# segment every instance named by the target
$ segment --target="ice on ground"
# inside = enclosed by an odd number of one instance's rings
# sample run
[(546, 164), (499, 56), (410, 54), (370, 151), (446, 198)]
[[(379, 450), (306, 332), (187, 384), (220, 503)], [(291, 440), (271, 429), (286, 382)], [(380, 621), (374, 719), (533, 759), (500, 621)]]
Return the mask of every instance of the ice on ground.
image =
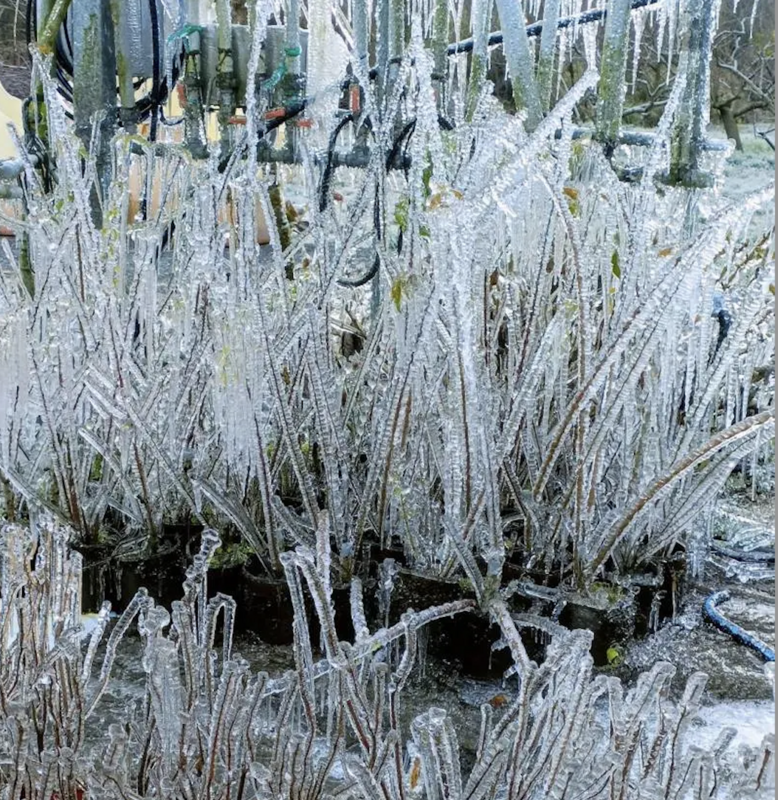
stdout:
[(698, 720), (692, 729), (690, 741), (694, 744), (705, 749), (712, 747), (723, 728), (733, 728), (738, 732), (729, 747), (736, 749), (744, 744), (753, 747), (758, 747), (765, 735), (775, 734), (775, 703), (767, 701), (730, 701), (702, 708), (698, 715)]

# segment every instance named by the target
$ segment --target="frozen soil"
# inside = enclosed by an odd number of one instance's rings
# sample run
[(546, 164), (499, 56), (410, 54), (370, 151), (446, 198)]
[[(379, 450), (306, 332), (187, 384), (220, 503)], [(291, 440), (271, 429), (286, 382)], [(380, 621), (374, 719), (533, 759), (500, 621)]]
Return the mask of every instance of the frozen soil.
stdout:
[[(764, 141), (756, 136), (749, 130), (742, 128), (741, 133), (744, 149), (740, 152), (734, 152), (729, 158), (725, 167), (723, 184), (721, 190), (724, 196), (732, 200), (739, 200), (753, 192), (766, 187), (774, 181), (775, 153)], [(712, 125), (709, 134), (711, 138), (724, 138), (722, 130)]]
[[(702, 605), (711, 592), (727, 589), (732, 599), (720, 605), (720, 611), (730, 620), (775, 649), (775, 586), (773, 566), (745, 566), (730, 559), (713, 556), (708, 559), (701, 576), (688, 587), (675, 620), (669, 620), (654, 634), (628, 648), (625, 653), (624, 666), (626, 670), (643, 671), (661, 659), (669, 661), (677, 667), (676, 682), (683, 683), (692, 672), (701, 671), (709, 675), (708, 694), (711, 700), (772, 700), (772, 689), (764, 674), (764, 663), (758, 655), (720, 631), (703, 618)], [(721, 501), (729, 511), (736, 510), (745, 527), (751, 521), (750, 530), (771, 531), (773, 527), (774, 499), (773, 494), (759, 495), (753, 501), (746, 492), (741, 491), (730, 495)]]
[[(734, 152), (727, 161), (720, 190), (724, 198), (735, 203), (744, 199), (754, 192), (761, 190), (775, 182), (775, 152), (761, 139), (755, 136), (751, 131), (744, 128), (741, 132), (744, 150), (740, 152)], [(766, 206), (755, 213), (749, 231), (751, 236), (758, 236), (761, 231), (770, 229), (775, 216), (775, 202), (770, 206)], [(710, 137), (723, 138), (723, 131), (713, 128)]]

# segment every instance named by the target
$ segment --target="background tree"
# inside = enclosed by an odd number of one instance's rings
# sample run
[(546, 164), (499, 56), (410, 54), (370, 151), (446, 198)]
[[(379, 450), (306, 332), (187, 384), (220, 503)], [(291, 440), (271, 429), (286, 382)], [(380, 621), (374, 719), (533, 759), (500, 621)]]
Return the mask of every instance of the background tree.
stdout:
[[(736, 4), (722, 4), (711, 64), (711, 99), (712, 121), (722, 122), (727, 138), (734, 140), (738, 151), (743, 149), (739, 128), (740, 123), (749, 121), (756, 122), (772, 119), (775, 111), (775, 32), (772, 5), (758, 0), (744, 0)], [(653, 126), (661, 114), (667, 99), (672, 77), (676, 67), (675, 59), (668, 61), (666, 39), (661, 53), (657, 52), (657, 38), (647, 25), (641, 43), (640, 67), (635, 77), (628, 68), (628, 80), (633, 81), (634, 88), (628, 96), (624, 117), (627, 122)], [(763, 137), (772, 146), (772, 141)]]
[(743, 150), (738, 123), (754, 116), (756, 112), (762, 112), (759, 117), (774, 118), (775, 106), (775, 34), (772, 7), (768, 4), (754, 0), (751, 9), (739, 5), (737, 12), (730, 9), (722, 9), (719, 31), (715, 40), (711, 70), (711, 107), (717, 111), (729, 139), (734, 139), (738, 150)]

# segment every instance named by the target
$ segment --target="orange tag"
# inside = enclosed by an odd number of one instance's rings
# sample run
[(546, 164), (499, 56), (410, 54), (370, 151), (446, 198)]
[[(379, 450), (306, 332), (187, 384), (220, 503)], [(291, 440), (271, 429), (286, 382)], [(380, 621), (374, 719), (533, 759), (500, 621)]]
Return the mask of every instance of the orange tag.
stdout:
[(356, 115), (360, 113), (360, 89), (358, 85), (352, 85), (350, 89), (350, 109), (352, 114)]

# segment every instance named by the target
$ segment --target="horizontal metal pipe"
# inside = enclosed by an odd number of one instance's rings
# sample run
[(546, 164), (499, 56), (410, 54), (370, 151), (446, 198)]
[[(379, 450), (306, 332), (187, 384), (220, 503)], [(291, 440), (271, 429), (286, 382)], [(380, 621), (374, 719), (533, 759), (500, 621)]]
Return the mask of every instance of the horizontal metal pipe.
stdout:
[[(19, 177), (24, 171), (26, 162), (20, 158), (12, 159), (0, 160), (0, 180), (13, 180)], [(31, 154), (28, 158), (32, 166), (38, 166), (38, 158)]]
[[(582, 24), (587, 24), (605, 19), (608, 11), (604, 8), (584, 12), (579, 15), (562, 18), (558, 20), (556, 26), (558, 30)], [(448, 45), (448, 55), (455, 55), (459, 53), (473, 51), (473, 38), (468, 39)], [(531, 37), (537, 37), (541, 35), (543, 28), (543, 22), (536, 22), (526, 27), (526, 36)], [(631, 4), (631, 11), (644, 7), (658, 4), (661, 0), (634, 0)], [(488, 44), (494, 46), (503, 42), (503, 34), (500, 30), (489, 35)]]
[(0, 199), (4, 200), (13, 199), (23, 199), (23, 191), (20, 186), (12, 185), (0, 185)]

